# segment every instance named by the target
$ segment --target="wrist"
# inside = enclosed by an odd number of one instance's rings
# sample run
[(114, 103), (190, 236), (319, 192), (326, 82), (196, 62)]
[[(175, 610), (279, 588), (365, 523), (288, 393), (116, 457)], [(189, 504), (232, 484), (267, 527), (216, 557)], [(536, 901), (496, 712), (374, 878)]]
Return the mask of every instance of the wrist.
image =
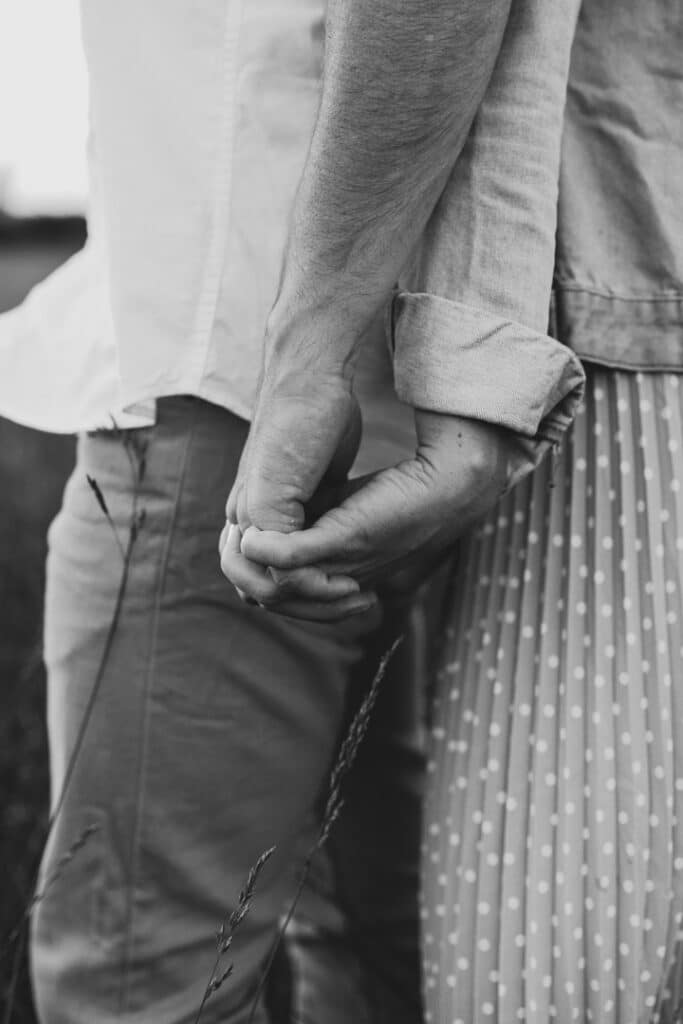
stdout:
[(338, 376), (352, 381), (356, 361), (372, 318), (360, 311), (354, 303), (336, 295), (325, 295), (322, 290), (306, 288), (287, 293), (281, 292), (267, 320), (264, 341), (264, 362), (266, 373), (271, 365), (283, 363), (293, 370), (305, 373)]

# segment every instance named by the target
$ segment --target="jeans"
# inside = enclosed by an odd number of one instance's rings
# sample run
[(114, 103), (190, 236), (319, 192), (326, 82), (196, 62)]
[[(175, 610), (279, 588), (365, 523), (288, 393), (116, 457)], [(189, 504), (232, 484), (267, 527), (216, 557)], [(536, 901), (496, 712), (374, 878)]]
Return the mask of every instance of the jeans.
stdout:
[[(244, 605), (220, 573), (216, 548), (225, 505), (248, 428), (244, 421), (199, 399), (176, 397), (159, 401), (157, 425), (123, 434), (99, 433), (80, 438), (76, 469), (67, 486), (62, 510), (50, 529), (45, 632), (53, 809), (59, 800), (69, 761), (110, 633), (136, 489), (139, 527), (132, 549), (124, 599), (78, 759), (45, 853), (42, 873), (46, 889), (32, 920), (32, 971), (41, 1024), (106, 1024), (110, 1021), (180, 1024), (193, 1022), (215, 957), (216, 929), (235, 904), (250, 868), (265, 849), (277, 848), (258, 880), (253, 905), (237, 929), (227, 962), (234, 961), (234, 973), (208, 1000), (202, 1022), (246, 1022), (257, 979), (304, 854), (316, 835), (326, 782), (347, 716), (350, 692), (376, 664), (376, 655), (402, 628), (403, 614), (385, 607), (334, 625), (299, 622)], [(331, 876), (306, 894), (292, 943), (298, 972), (316, 964), (309, 976), (321, 995), (302, 1000), (321, 1021), (402, 1019), (382, 1010), (380, 990), (400, 992), (405, 1022), (419, 1021), (416, 909), (418, 822), (422, 766), (409, 645), (394, 670), (405, 682), (384, 692), (385, 719), (372, 729), (381, 758), (376, 776), (355, 782), (339, 837), (315, 869)], [(327, 988), (338, 1005), (322, 1005), (326, 957), (308, 953), (302, 937), (352, 934), (354, 928), (380, 950), (384, 983), (347, 948), (346, 959), (330, 960)], [(106, 518), (85, 476), (96, 480), (111, 519)], [(363, 857), (364, 832), (353, 830), (365, 816), (372, 850)], [(86, 842), (65, 862), (62, 858), (91, 826)], [(345, 908), (337, 898), (344, 888), (355, 899)], [(400, 964), (389, 984), (393, 948)], [(374, 905), (360, 897), (375, 891)], [(262, 1005), (256, 1020), (269, 1019)]]

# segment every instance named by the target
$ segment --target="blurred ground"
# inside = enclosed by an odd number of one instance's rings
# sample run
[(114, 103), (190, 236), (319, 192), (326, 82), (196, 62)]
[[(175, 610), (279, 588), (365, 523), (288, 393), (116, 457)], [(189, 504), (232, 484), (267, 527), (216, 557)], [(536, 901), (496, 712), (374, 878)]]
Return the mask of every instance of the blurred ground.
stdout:
[[(58, 507), (63, 486), (73, 461), (74, 440), (25, 429), (0, 418), (0, 866), (0, 950), (6, 944), (2, 941), (19, 917), (31, 885), (32, 874), (42, 846), (48, 799), (47, 756), (44, 723), (44, 676), (41, 658), (41, 629), (46, 529)], [(83, 244), (84, 226), (79, 219), (15, 221), (0, 216), (0, 312), (17, 304), (29, 289)], [(35, 1020), (24, 963), (12, 1018), (13, 1024), (34, 1024)], [(0, 963), (4, 1011), (5, 994), (12, 958), (5, 953)]]

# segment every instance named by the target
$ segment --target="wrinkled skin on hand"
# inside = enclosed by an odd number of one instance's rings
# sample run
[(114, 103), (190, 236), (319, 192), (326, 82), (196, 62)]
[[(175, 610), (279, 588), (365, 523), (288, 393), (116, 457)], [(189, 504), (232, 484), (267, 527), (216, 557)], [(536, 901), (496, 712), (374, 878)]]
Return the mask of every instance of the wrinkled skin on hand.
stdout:
[(323, 510), (335, 502), (359, 447), (361, 428), (360, 410), (349, 383), (339, 372), (272, 370), (262, 381), (253, 422), (226, 509), (226, 525), (219, 542), (222, 569), (244, 599), (297, 617), (323, 621), (343, 618), (369, 609), (377, 600), (373, 593), (360, 594), (360, 584), (351, 577), (327, 573), (315, 567), (303, 567), (281, 580), (264, 565), (248, 561), (241, 551), (241, 536), (251, 527), (282, 534), (301, 530)]
[[(417, 448), (414, 458), (361, 479), (344, 481), (358, 444), (357, 414), (351, 393), (337, 381), (313, 382), (299, 376), (297, 383), (275, 393), (266, 426), (256, 422), (228, 506), (228, 519), (239, 524), (228, 545), (226, 530), (222, 538), (222, 568), (230, 580), (250, 599), (286, 614), (307, 618), (335, 620), (364, 609), (364, 595), (400, 593), (413, 590), (431, 571), (458, 536), (489, 511), (506, 490), (521, 456), (515, 436), (502, 429), (482, 422), (421, 410), (416, 411)], [(308, 526), (312, 499), (318, 518)]]
[(311, 528), (286, 535), (251, 527), (244, 532), (241, 549), (246, 557), (286, 574), (314, 564), (326, 572), (351, 576), (365, 588), (401, 593), (416, 588), (458, 536), (489, 511), (506, 489), (511, 475), (507, 435), (489, 424), (419, 410), (416, 414), (418, 445), (415, 457), (352, 484), (352, 491), (340, 504), (324, 513)]

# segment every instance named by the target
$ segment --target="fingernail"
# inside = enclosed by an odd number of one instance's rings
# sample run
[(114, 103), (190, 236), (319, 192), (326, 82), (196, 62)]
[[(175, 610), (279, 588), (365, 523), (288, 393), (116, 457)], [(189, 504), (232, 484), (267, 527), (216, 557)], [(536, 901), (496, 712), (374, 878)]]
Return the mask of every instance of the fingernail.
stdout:
[(346, 588), (346, 592), (349, 597), (360, 592), (360, 585), (355, 581), (352, 580), (347, 583)]
[(359, 594), (360, 590), (360, 584), (355, 580), (345, 577), (328, 577), (328, 581), (331, 587), (333, 587), (337, 593), (338, 597), (352, 596), (354, 594)]
[(371, 598), (366, 598), (357, 604), (351, 605), (348, 614), (352, 615), (361, 614), (369, 611), (377, 605), (378, 600), (375, 596)]

